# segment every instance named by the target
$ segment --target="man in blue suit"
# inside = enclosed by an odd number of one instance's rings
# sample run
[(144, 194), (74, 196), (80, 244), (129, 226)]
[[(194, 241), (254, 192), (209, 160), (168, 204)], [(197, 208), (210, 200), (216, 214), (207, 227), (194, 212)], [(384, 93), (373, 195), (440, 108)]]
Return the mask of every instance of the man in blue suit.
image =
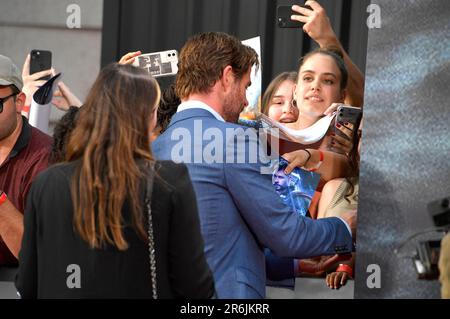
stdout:
[(236, 124), (240, 113), (247, 104), (246, 90), (250, 84), (251, 67), (258, 62), (257, 53), (232, 36), (223, 33), (211, 32), (195, 36), (188, 41), (180, 52), (178, 73), (176, 81), (176, 91), (182, 102), (167, 129), (151, 146), (157, 159), (167, 159), (186, 163), (196, 192), (206, 256), (215, 278), (218, 298), (264, 298), (266, 277), (263, 247), (268, 247), (278, 256), (305, 258), (313, 256), (350, 252), (352, 248), (352, 238), (349, 225), (354, 227), (355, 215), (346, 215), (346, 221), (336, 218), (314, 220), (300, 216), (284, 204), (272, 186), (270, 174), (261, 174), (262, 164), (260, 157), (253, 154), (261, 146), (256, 135)]

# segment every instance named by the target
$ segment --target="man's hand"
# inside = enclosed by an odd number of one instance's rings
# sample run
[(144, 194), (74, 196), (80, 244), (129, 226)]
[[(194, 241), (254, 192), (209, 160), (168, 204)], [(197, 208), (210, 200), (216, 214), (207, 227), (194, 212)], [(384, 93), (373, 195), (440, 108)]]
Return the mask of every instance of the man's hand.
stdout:
[(26, 107), (31, 105), (33, 95), (42, 85), (47, 82), (44, 80), (38, 80), (43, 77), (50, 75), (50, 76), (54, 74), (54, 70), (50, 69), (35, 73), (31, 75), (29, 74), (30, 66), (30, 55), (28, 54), (24, 63), (22, 73), (23, 87), (22, 92), (26, 95), (26, 99), (25, 103)]
[(299, 260), (298, 266), (300, 273), (306, 273), (318, 275), (322, 274), (337, 263), (337, 262), (350, 259), (352, 257), (351, 254), (347, 255), (339, 255), (337, 254), (333, 256), (324, 256), (316, 258), (310, 259), (305, 259)]
[(69, 110), (69, 107), (72, 106), (81, 107), (82, 103), (71, 91), (61, 80), (58, 84), (58, 90), (55, 91), (53, 95), (52, 104), (56, 106), (59, 109), (65, 111)]
[(331, 24), (327, 15), (324, 9), (318, 2), (314, 1), (306, 1), (305, 5), (311, 6), (312, 10), (295, 5), (291, 9), (300, 14), (298, 15), (292, 15), (291, 18), (293, 20), (299, 21), (304, 23), (303, 30), (307, 34), (322, 47), (332, 44), (334, 45), (339, 42), (332, 28)]

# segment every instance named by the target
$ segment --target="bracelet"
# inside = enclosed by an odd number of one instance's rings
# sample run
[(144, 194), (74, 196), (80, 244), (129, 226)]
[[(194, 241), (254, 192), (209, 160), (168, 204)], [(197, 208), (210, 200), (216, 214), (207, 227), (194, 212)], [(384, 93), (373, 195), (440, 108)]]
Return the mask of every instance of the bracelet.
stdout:
[(318, 170), (322, 163), (324, 158), (323, 152), (320, 150), (318, 150), (320, 155), (319, 161), (316, 166), (310, 169), (308, 170), (312, 172), (313, 172)]
[(339, 264), (338, 269), (337, 267), (336, 272), (346, 272), (349, 276), (349, 277), (353, 278), (353, 268), (350, 266), (346, 264)]
[(2, 205), (7, 199), (6, 193), (2, 191), (0, 191), (0, 205)]
[(304, 164), (305, 166), (310, 159), (312, 155), (311, 152), (306, 149), (301, 149), (306, 152), (307, 152), (308, 156), (308, 159), (304, 162), (303, 166)]

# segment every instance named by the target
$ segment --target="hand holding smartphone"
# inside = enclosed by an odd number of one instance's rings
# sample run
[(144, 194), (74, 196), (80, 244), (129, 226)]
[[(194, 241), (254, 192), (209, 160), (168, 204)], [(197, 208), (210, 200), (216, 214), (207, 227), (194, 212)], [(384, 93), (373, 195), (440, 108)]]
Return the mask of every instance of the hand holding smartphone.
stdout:
[(143, 54), (136, 57), (132, 65), (142, 68), (148, 71), (152, 76), (157, 77), (176, 75), (178, 71), (178, 52), (175, 50), (168, 50), (159, 52)]
[(351, 106), (343, 104), (337, 108), (336, 120), (336, 124), (344, 125), (346, 123), (351, 123), (356, 128), (358, 127), (361, 120), (362, 115), (362, 111), (361, 108)]
[(349, 154), (356, 145), (357, 141), (355, 140), (356, 136), (362, 117), (362, 110), (359, 108), (347, 105), (336, 103), (334, 103), (325, 113), (329, 112), (334, 107), (336, 111), (336, 116), (334, 120), (333, 130), (332, 131), (334, 134), (330, 140), (331, 143), (328, 146), (329, 150), (341, 154)]
[[(304, 24), (298, 21), (291, 20), (291, 16), (293, 15), (297, 15), (299, 13), (292, 11), (292, 6), (290, 5), (281, 5), (277, 6), (277, 21), (278, 27), (283, 28), (301, 28)], [(313, 9), (310, 6), (306, 5), (301, 7), (311, 10)]]
[[(38, 72), (47, 70), (51, 68), (52, 66), (52, 55), (51, 51), (43, 50), (35, 50), (37, 49), (30, 51), (30, 75)], [(49, 80), (51, 76), (50, 75), (42, 78), (39, 79), (41, 80)]]

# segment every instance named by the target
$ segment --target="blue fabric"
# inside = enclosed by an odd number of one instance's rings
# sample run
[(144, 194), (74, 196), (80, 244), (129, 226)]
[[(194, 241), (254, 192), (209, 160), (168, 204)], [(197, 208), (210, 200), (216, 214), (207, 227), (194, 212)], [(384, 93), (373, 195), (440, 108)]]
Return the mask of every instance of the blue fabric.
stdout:
[[(219, 121), (208, 111), (199, 109), (188, 109), (175, 114), (168, 128), (152, 145), (153, 153), (158, 160), (174, 160), (180, 152), (181, 134), (191, 133), (186, 142), (193, 144), (193, 149), (183, 154), (195, 189), (200, 217), (202, 234), (205, 242), (205, 255), (214, 275), (218, 298), (264, 298), (266, 278), (263, 247), (268, 247), (278, 256), (305, 258), (321, 255), (334, 255), (336, 246), (346, 247), (350, 250), (352, 246), (352, 240), (344, 223), (336, 218), (324, 218), (316, 221), (300, 216), (284, 204), (272, 186), (270, 175), (261, 174), (262, 163), (208, 163), (198, 158), (199, 151), (206, 150), (212, 138), (211, 131), (223, 136), (222, 148), (216, 152), (223, 152), (224, 158), (228, 148), (241, 155), (243, 151), (258, 147), (258, 139), (251, 136), (246, 136), (242, 127), (238, 125)], [(242, 129), (238, 137), (226, 137), (227, 130)], [(210, 136), (210, 140), (201, 138), (205, 133)]]
[(266, 260), (266, 274), (267, 280), (266, 285), (270, 286), (281, 287), (285, 287), (289, 288), (294, 289), (295, 285), (295, 279), (296, 275), (294, 265), (296, 259), (291, 258), (287, 257), (278, 257), (273, 254), (267, 247), (264, 251)]

